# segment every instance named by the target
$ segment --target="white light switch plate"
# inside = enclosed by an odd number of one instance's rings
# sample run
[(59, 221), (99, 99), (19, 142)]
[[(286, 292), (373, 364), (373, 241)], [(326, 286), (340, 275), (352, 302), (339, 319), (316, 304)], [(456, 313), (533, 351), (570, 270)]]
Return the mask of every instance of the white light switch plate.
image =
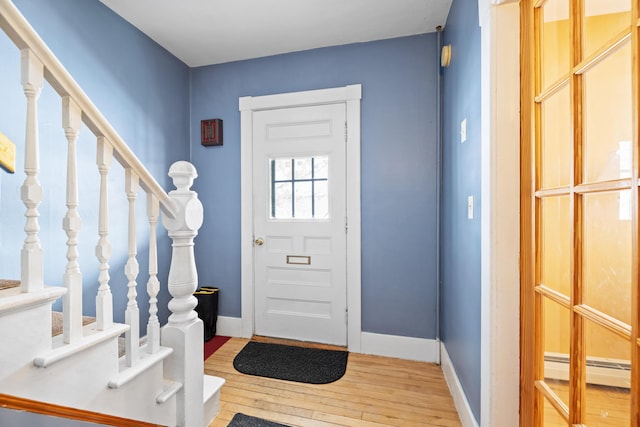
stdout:
[(460, 130), (460, 139), (461, 143), (464, 143), (467, 139), (467, 122), (466, 118), (461, 121)]

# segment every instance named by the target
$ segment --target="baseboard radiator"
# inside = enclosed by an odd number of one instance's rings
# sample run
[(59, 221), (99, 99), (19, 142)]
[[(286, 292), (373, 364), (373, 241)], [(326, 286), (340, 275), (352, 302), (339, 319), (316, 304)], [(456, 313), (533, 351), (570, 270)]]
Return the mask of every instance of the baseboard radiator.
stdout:
[[(586, 381), (589, 384), (622, 388), (630, 388), (630, 380), (631, 366), (629, 361), (623, 360), (592, 357), (587, 357), (587, 364)], [(569, 381), (569, 355), (560, 353), (553, 353), (547, 352), (544, 358), (544, 368), (545, 378), (563, 381)]]

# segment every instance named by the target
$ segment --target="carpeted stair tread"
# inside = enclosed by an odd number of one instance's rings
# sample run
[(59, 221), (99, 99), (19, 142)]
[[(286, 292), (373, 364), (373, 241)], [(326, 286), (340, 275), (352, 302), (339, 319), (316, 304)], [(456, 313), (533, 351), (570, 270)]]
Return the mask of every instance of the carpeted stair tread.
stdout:
[(20, 286), (21, 281), (17, 280), (14, 280), (0, 279), (0, 290), (2, 290), (16, 287)]
[[(63, 312), (51, 311), (51, 336), (54, 337), (63, 333)], [(2, 290), (14, 288), (20, 286), (21, 281), (17, 280), (0, 279), (0, 291)], [(124, 338), (120, 337), (118, 341), (119, 353), (120, 357), (124, 355), (125, 349)], [(82, 316), (82, 322), (83, 326), (96, 322), (96, 317)], [(140, 339), (140, 346), (146, 343), (146, 336)]]
[[(52, 320), (51, 325), (53, 330), (51, 331), (52, 337), (61, 334), (63, 331), (63, 313), (61, 312), (51, 311)], [(91, 323), (95, 322), (97, 320), (93, 317), (83, 316), (82, 321), (84, 326)]]
[[(52, 311), (51, 316), (52, 316), (51, 323), (51, 335), (56, 336), (62, 333), (63, 329), (63, 313), (60, 312)], [(3, 290), (17, 287), (21, 284), (20, 280), (0, 279), (0, 290)], [(82, 321), (84, 326), (91, 323), (95, 322), (97, 320), (93, 317), (83, 316)]]

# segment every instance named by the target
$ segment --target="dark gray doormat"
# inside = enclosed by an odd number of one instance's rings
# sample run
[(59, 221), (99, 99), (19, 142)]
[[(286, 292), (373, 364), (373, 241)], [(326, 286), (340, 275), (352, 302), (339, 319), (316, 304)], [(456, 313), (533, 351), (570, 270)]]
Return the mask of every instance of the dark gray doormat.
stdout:
[(288, 426), (274, 422), (250, 416), (240, 413), (236, 413), (232, 419), (226, 427), (288, 427)]
[(235, 369), (242, 373), (252, 375), (313, 384), (324, 384), (334, 382), (343, 376), (346, 370), (348, 355), (348, 351), (341, 351), (299, 347), (250, 341), (236, 356), (233, 363)]
[(238, 413), (233, 416), (227, 427), (289, 427), (283, 424), (274, 423), (273, 421), (268, 421), (261, 418), (252, 417), (248, 415)]

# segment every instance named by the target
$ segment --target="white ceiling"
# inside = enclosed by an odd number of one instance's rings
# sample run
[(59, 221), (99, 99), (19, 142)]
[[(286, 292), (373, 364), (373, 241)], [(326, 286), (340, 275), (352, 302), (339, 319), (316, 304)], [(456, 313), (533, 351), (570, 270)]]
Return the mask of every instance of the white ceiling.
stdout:
[(452, 0), (99, 0), (188, 65), (194, 67), (330, 46), (398, 37), (433, 32), (438, 25), (444, 26)]

